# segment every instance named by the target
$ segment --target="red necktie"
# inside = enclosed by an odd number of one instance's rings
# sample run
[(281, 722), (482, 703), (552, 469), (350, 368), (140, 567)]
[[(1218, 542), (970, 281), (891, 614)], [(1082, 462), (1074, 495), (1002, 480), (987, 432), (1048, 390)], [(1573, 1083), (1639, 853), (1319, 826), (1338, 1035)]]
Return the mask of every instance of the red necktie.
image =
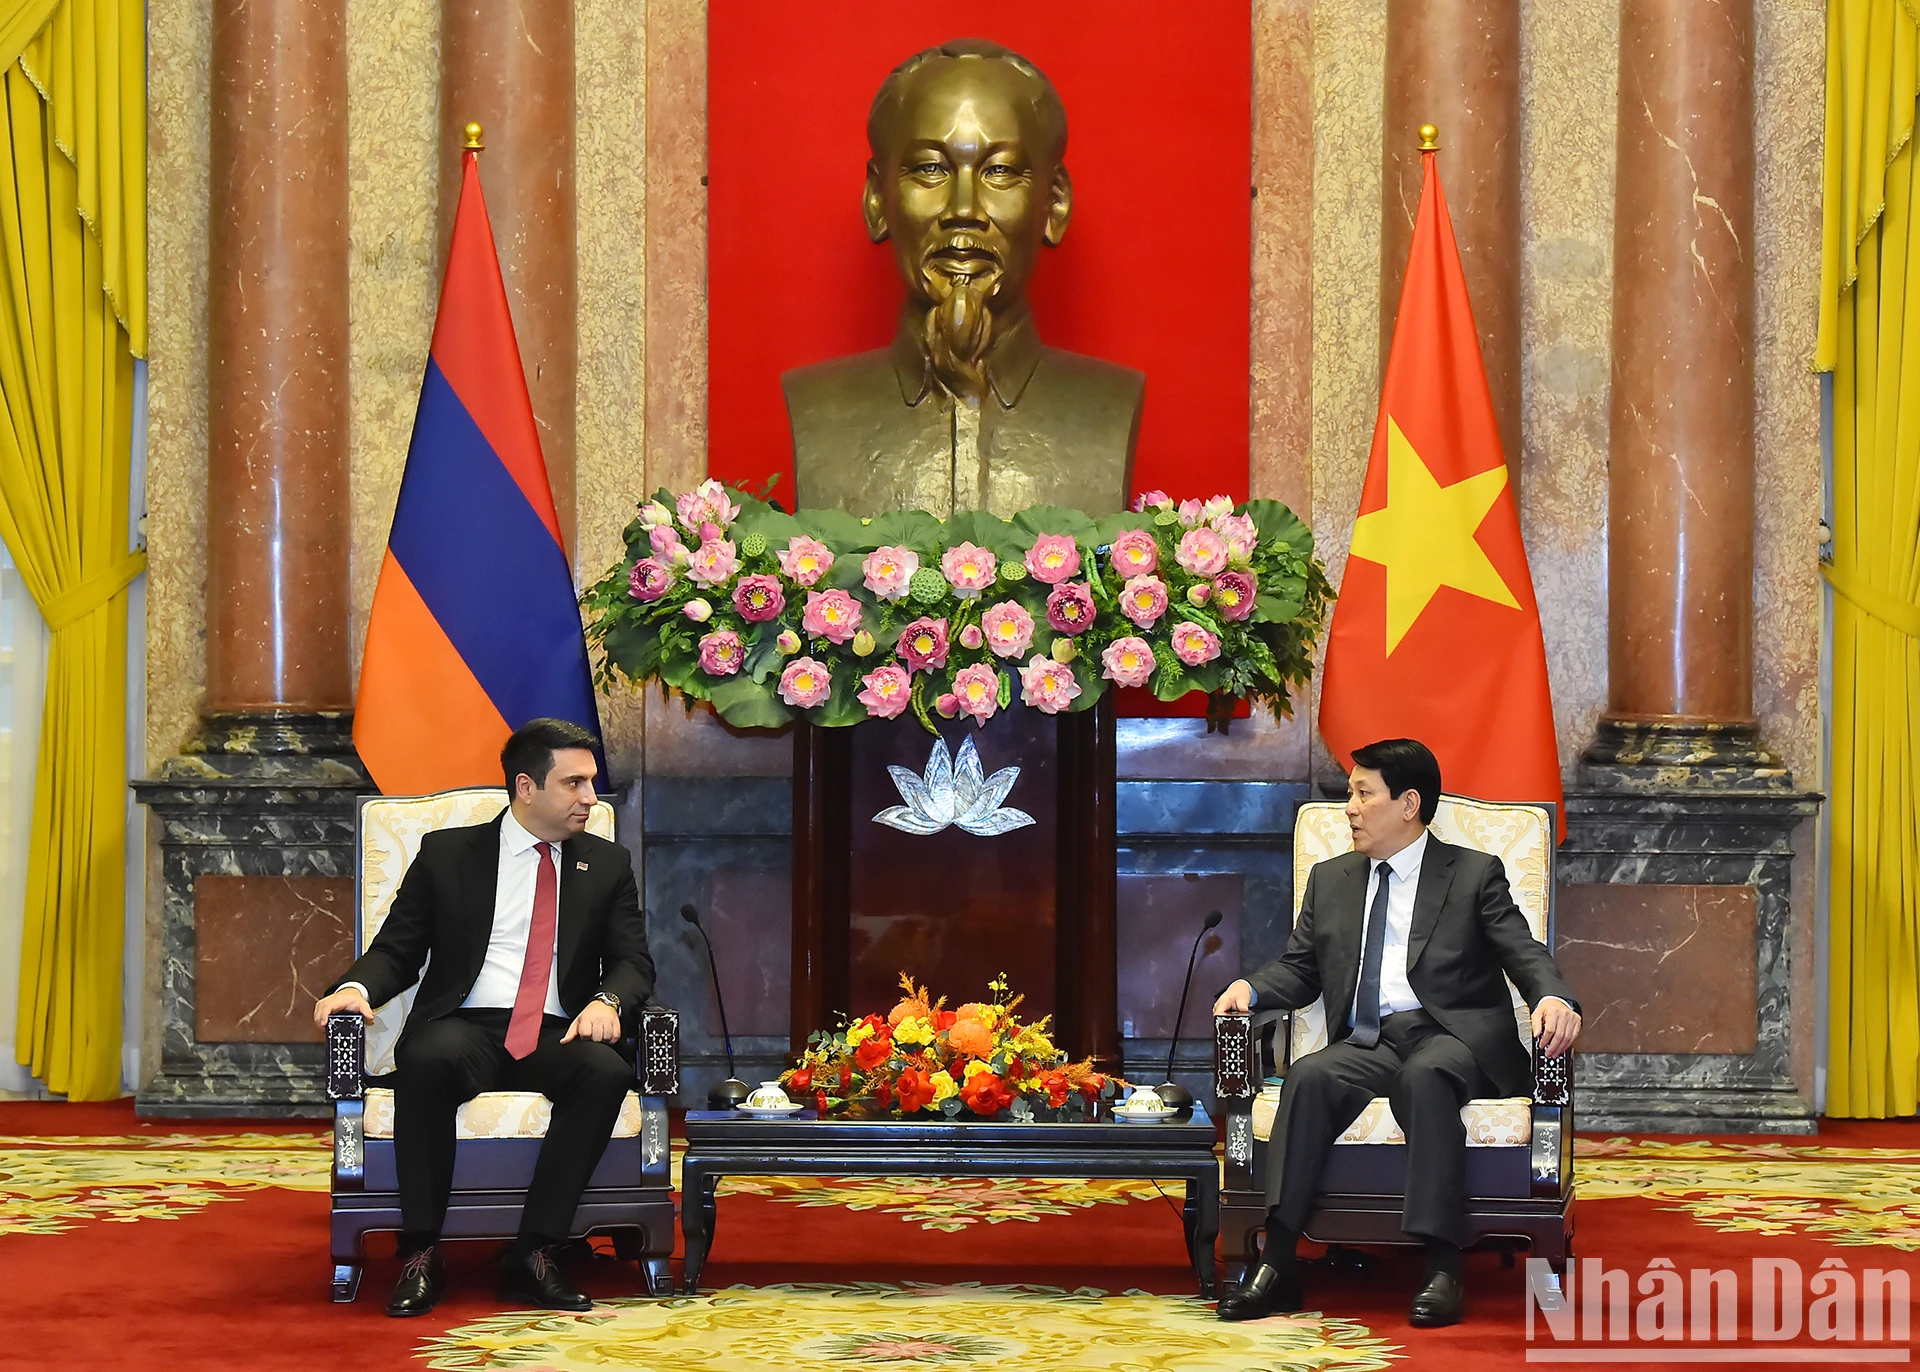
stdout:
[(557, 919), (557, 876), (549, 844), (539, 843), (539, 862), (527, 945), (521, 976), (505, 1042), (507, 1051), (515, 1060), (526, 1058), (538, 1045), (554, 954)]

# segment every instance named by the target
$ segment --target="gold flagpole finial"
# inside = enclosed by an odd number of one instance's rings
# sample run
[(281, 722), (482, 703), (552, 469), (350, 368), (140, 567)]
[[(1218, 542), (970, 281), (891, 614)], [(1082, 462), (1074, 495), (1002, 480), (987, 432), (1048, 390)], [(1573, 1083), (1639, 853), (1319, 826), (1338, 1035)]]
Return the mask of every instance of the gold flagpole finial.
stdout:
[(467, 122), (464, 127), (464, 150), (477, 151), (484, 149), (483, 132), (482, 125), (477, 122)]
[(1439, 149), (1438, 136), (1438, 128), (1429, 122), (1419, 127), (1420, 150), (1424, 152), (1433, 151)]

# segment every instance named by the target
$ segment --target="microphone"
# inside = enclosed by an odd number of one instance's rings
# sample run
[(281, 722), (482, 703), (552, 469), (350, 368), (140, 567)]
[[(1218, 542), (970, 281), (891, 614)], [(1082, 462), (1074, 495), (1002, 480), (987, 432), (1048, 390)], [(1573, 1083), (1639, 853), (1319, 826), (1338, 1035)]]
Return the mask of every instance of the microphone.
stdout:
[(721, 1023), (729, 1074), (728, 1079), (715, 1085), (709, 1092), (708, 1103), (710, 1109), (721, 1110), (735, 1109), (750, 1096), (751, 1089), (736, 1077), (732, 1045), (716, 963), (710, 939), (700, 921), (698, 909), (688, 902), (680, 908), (680, 916), (698, 932), (706, 949), (711, 978)]
[(1194, 1103), (1194, 1096), (1188, 1090), (1173, 1081), (1174, 1060), (1191, 984), (1191, 979), (1198, 952), (1205, 935), (1220, 924), (1224, 917), (1220, 910), (1216, 909), (1208, 912), (1193, 943), (1167, 1059), (1167, 1080), (1155, 1090), (1165, 1104), (1173, 1109), (1190, 1109)]

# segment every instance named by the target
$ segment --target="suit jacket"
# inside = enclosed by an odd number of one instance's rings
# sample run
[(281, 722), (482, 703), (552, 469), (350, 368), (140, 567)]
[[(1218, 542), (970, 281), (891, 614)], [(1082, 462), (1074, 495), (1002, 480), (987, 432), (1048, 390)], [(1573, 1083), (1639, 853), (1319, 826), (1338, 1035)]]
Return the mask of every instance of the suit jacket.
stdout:
[[(502, 816), (484, 824), (426, 833), (378, 934), (333, 989), (349, 981), (362, 984), (376, 1007), (407, 990), (425, 972), (407, 1027), (442, 1017), (462, 1006), (481, 972), (491, 934), (498, 878)], [(619, 997), (623, 1031), (631, 1034), (641, 1006), (653, 989), (655, 976), (629, 853), (620, 845), (583, 832), (560, 845), (556, 968), (559, 999), (567, 1016), (575, 1016), (602, 990)]]
[[(1536, 940), (1511, 896), (1502, 861), (1493, 855), (1448, 844), (1430, 835), (1415, 896), (1407, 948), (1409, 985), (1441, 1028), (1466, 1043), (1499, 1096), (1522, 1095), (1530, 1090), (1531, 1062), (1516, 1033), (1511, 1001), (1502, 974), (1510, 978), (1530, 1006), (1551, 995), (1578, 1007), (1545, 946)], [(1331, 1041), (1345, 1039), (1363, 953), (1364, 905), (1371, 860), (1355, 851), (1317, 864), (1310, 870), (1300, 912), (1284, 954), (1247, 978), (1257, 994), (1256, 1008), (1299, 1009), (1324, 995)]]

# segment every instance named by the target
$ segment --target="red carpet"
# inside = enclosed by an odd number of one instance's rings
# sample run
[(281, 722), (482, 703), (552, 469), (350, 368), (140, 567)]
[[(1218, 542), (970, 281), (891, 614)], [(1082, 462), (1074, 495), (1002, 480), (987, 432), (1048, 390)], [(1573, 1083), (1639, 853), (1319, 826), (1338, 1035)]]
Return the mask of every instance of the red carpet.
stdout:
[[(492, 1245), (450, 1245), (452, 1297), (429, 1317), (390, 1321), (380, 1311), (395, 1270), (389, 1247), (372, 1263), (360, 1301), (349, 1307), (329, 1304), (324, 1153), (314, 1123), (135, 1121), (129, 1104), (87, 1106), (0, 1103), (0, 1275), (8, 1316), (0, 1366), (72, 1369), (205, 1369), (426, 1368), (422, 1341), (468, 1327), (434, 1353), (443, 1367), (587, 1365), (481, 1350), (474, 1326), (502, 1314), (491, 1288)], [(1683, 1278), (1694, 1268), (1747, 1268), (1753, 1258), (1792, 1258), (1809, 1277), (1835, 1257), (1857, 1278), (1866, 1267), (1911, 1268), (1920, 1245), (1920, 1124), (1842, 1122), (1809, 1139), (1583, 1141), (1577, 1251), (1639, 1279), (1653, 1258), (1668, 1258)], [(962, 1189), (892, 1198), (908, 1213), (804, 1205), (810, 1196), (769, 1184), (769, 1194), (723, 1194), (705, 1289), (779, 1284), (960, 1283), (1192, 1295), (1176, 1206), (1151, 1194), (1068, 1202), (1069, 1213), (987, 1223), (987, 1197)], [(1495, 1254), (1468, 1255), (1469, 1319), (1450, 1330), (1411, 1330), (1404, 1314), (1418, 1275), (1418, 1257), (1382, 1252), (1364, 1272), (1311, 1270), (1310, 1303), (1347, 1324), (1311, 1360), (1238, 1360), (1233, 1367), (1525, 1367), (1522, 1269), (1502, 1270)], [(837, 1361), (867, 1367), (968, 1366), (967, 1341), (874, 1343), (863, 1333)], [(636, 1271), (607, 1257), (577, 1276), (596, 1298), (637, 1295)], [(668, 1366), (631, 1339), (607, 1366)], [(187, 1159), (179, 1181), (140, 1172), (158, 1158)], [(1075, 1366), (1033, 1345), (1014, 1366)], [(1179, 1359), (1137, 1366), (1213, 1367), (1185, 1343)], [(1053, 1325), (1079, 1318), (1069, 1296), (1057, 1296)], [(705, 1297), (667, 1314), (684, 1323), (712, 1303)], [(1206, 1336), (1218, 1323), (1181, 1325), (1183, 1338)], [(1644, 1357), (1660, 1347), (1632, 1340), (1616, 1348)], [(766, 1366), (740, 1354), (713, 1367)], [(1801, 1336), (1794, 1349), (1842, 1348)], [(1032, 1208), (1022, 1192), (1000, 1211)], [(1742, 1302), (1742, 1340), (1750, 1334), (1751, 1310)], [(731, 1336), (716, 1324), (710, 1345)], [(1552, 1341), (1537, 1327), (1535, 1350)]]

